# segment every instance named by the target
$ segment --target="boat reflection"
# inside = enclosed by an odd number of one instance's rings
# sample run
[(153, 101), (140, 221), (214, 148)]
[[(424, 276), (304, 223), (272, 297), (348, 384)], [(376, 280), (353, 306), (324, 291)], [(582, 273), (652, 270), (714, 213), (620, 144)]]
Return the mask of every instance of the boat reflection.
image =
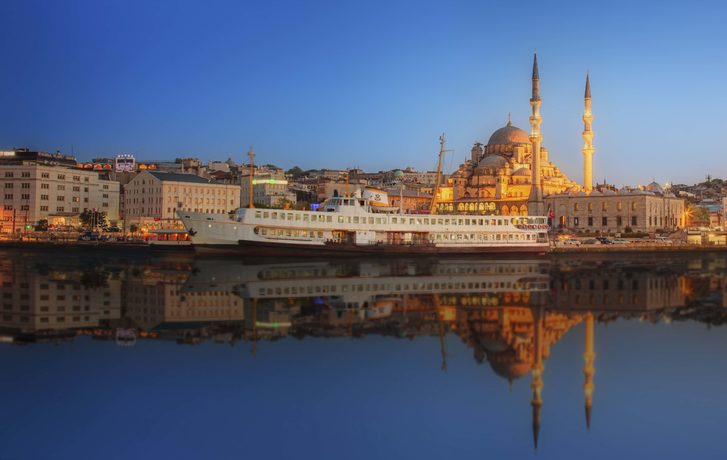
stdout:
[(719, 256), (661, 258), (657, 261), (588, 261), (563, 259), (503, 260), (406, 259), (379, 261), (367, 260), (271, 263), (159, 258), (141, 260), (61, 261), (41, 255), (9, 254), (0, 263), (2, 310), (0, 336), (3, 342), (20, 344), (70, 340), (83, 335), (132, 347), (140, 340), (174, 340), (180, 344), (197, 344), (208, 341), (232, 344), (248, 343), (253, 354), (267, 341), (291, 337), (361, 337), (379, 335), (413, 339), (421, 336), (438, 337), (443, 371), (447, 369), (447, 337), (456, 336), (471, 350), (476, 363), (488, 363), (494, 373), (511, 382), (530, 374), (533, 436), (537, 448), (547, 364), (553, 345), (581, 322), (584, 328), (583, 358), (585, 423), (590, 428), (596, 367), (595, 324), (629, 318), (653, 322), (691, 320), (717, 325), (725, 321), (726, 258)]

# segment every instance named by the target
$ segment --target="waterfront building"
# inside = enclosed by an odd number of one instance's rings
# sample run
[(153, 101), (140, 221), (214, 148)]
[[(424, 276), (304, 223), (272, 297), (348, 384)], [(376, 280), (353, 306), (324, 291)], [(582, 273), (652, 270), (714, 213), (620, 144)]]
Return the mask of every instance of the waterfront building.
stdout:
[(571, 194), (559, 194), (546, 197), (546, 205), (552, 211), (554, 216), (552, 225), (556, 228), (563, 228), (590, 233), (622, 233), (630, 230), (634, 232), (654, 232), (658, 230), (676, 230), (685, 226), (685, 209), (684, 200), (666, 192), (623, 188), (617, 191), (607, 189), (595, 190), (589, 194), (582, 192)]
[[(254, 173), (252, 182), (253, 202), (256, 206), (272, 208), (273, 207), (282, 207), (296, 204), (297, 199), (296, 193), (288, 189), (289, 183), (287, 177), (282, 169), (268, 169), (267, 171)], [(249, 173), (240, 177), (240, 202), (247, 205), (250, 199), (250, 178)]]
[(148, 170), (140, 173), (125, 186), (125, 206), (124, 226), (127, 231), (134, 225), (140, 231), (147, 231), (162, 228), (181, 228), (181, 222), (177, 219), (176, 211), (205, 212), (224, 214), (240, 208), (240, 185), (215, 183), (193, 174), (182, 174)]
[(91, 210), (106, 213), (109, 224), (115, 224), (119, 217), (119, 183), (108, 179), (108, 174), (104, 170), (84, 169), (78, 168), (74, 157), (55, 153), (35, 152), (24, 149), (0, 152), (0, 188), (2, 192), (2, 216), (0, 220), (0, 230), (3, 234), (28, 230), (44, 219), (51, 226), (80, 226), (79, 217), (84, 211)]

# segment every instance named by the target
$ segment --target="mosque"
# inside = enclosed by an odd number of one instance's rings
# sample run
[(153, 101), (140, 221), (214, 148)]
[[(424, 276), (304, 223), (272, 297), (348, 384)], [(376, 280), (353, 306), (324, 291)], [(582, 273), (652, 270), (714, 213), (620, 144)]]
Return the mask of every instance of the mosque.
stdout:
[(676, 197), (654, 182), (645, 187), (625, 187), (619, 190), (603, 186), (594, 189), (593, 176), (594, 135), (590, 78), (586, 76), (583, 119), (583, 185), (573, 181), (550, 160), (548, 150), (542, 144), (540, 105), (542, 104), (537, 56), (533, 59), (530, 128), (530, 133), (513, 125), (510, 118), (505, 126), (495, 131), (484, 146), (481, 142), (475, 143), (468, 159), (448, 178), (448, 183), (438, 195), (435, 211), (442, 213), (495, 214), (500, 215), (549, 215), (553, 220), (554, 226), (597, 233), (621, 232), (628, 228), (633, 231), (653, 232), (659, 229), (673, 230), (684, 226), (686, 221), (684, 201)]

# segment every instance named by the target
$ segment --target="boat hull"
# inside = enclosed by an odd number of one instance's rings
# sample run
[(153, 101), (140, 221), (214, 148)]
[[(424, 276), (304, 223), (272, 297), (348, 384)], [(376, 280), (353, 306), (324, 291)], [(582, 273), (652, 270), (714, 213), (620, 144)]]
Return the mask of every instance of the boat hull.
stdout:
[(372, 254), (383, 256), (394, 255), (437, 255), (442, 254), (463, 255), (514, 254), (545, 255), (549, 249), (548, 245), (519, 245), (451, 247), (430, 245), (365, 245), (343, 244), (309, 245), (239, 241), (238, 245), (228, 244), (193, 244), (194, 249), (198, 254), (221, 255), (242, 255), (263, 257), (284, 256), (300, 257), (321, 256), (344, 256)]

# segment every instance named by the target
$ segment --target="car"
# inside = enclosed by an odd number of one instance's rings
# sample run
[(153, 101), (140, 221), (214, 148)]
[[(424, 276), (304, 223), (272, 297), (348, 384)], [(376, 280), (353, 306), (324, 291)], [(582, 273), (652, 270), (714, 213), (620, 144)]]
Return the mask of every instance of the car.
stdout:
[(607, 237), (596, 237), (597, 240), (602, 244), (613, 244), (613, 240)]
[(590, 239), (583, 240), (582, 243), (585, 245), (596, 245), (603, 244), (599, 240), (594, 238), (590, 238)]
[(90, 232), (83, 232), (78, 238), (79, 241), (98, 241), (99, 239), (99, 235), (98, 233)]
[(611, 244), (619, 245), (628, 244), (629, 242), (629, 241), (619, 238), (618, 238), (611, 240)]
[(581, 245), (581, 241), (576, 239), (566, 239), (562, 241), (564, 245), (570, 245), (579, 246)]

